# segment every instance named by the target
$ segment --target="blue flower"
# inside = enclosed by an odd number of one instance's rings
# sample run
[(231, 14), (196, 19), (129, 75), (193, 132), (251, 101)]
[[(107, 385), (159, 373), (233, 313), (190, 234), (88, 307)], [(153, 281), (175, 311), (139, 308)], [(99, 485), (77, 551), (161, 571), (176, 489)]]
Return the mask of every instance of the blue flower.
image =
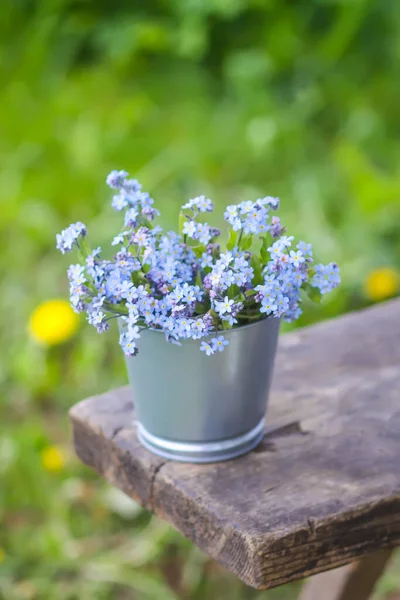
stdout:
[(137, 209), (134, 206), (126, 211), (124, 219), (124, 227), (135, 227), (137, 222), (137, 218), (139, 214)]
[(251, 201), (245, 201), (241, 203), (238, 206), (240, 214), (246, 214), (250, 213), (253, 209), (254, 207), (254, 203)]
[(238, 231), (242, 226), (241, 220), (238, 215), (238, 209), (237, 205), (228, 205), (224, 213), (224, 218), (232, 227), (234, 231)]
[(320, 289), (321, 293), (324, 294), (329, 293), (339, 285), (341, 280), (340, 277), (340, 269), (336, 263), (330, 263), (325, 266), (321, 264), (315, 266), (315, 270), (316, 272), (311, 281), (311, 285)]
[(106, 300), (105, 296), (100, 295), (98, 296), (93, 297), (90, 307), (91, 309), (96, 310), (103, 306), (105, 300)]
[(199, 263), (202, 269), (203, 267), (203, 269), (214, 266), (213, 265), (213, 258), (211, 254), (203, 253), (201, 256)]
[(290, 251), (290, 262), (296, 267), (297, 267), (306, 260), (305, 259), (305, 258), (300, 250), (298, 251), (292, 251), (294, 250)]
[(140, 247), (145, 246), (149, 243), (151, 234), (149, 229), (145, 227), (139, 227), (139, 228), (132, 236), (132, 242)]
[(99, 256), (101, 252), (101, 247), (99, 246), (88, 255), (86, 259), (86, 264), (89, 268), (93, 269), (96, 265), (96, 260)]
[[(243, 203), (246, 205), (241, 208), (241, 212), (245, 215), (244, 220), (243, 229), (246, 234), (255, 234), (264, 232), (268, 231), (269, 227), (267, 222), (268, 214), (267, 210), (261, 205), (256, 202), (256, 203)], [(250, 205), (251, 204), (251, 208), (249, 211)]]
[(268, 315), (276, 311), (277, 311), (278, 307), (274, 299), (263, 298), (261, 305), (260, 312), (264, 313)]
[(127, 328), (125, 332), (126, 339), (133, 341), (140, 338), (139, 328), (137, 325), (133, 325), (130, 323)]
[(294, 241), (294, 236), (282, 236), (278, 242), (277, 242), (280, 246), (282, 249), (291, 247), (292, 243), (293, 239)]
[(204, 322), (204, 318), (199, 317), (193, 321), (191, 325), (192, 339), (197, 339), (202, 338), (206, 329), (206, 326)]
[(221, 321), (227, 322), (231, 328), (232, 326), (238, 323), (237, 319), (232, 315), (234, 314), (226, 314), (221, 317)]
[(194, 238), (197, 232), (197, 225), (195, 221), (191, 220), (184, 222), (182, 233), (183, 232), (184, 235), (188, 235), (189, 237)]
[(103, 333), (109, 329), (109, 324), (107, 321), (107, 315), (102, 311), (100, 306), (93, 305), (93, 303), (88, 306), (87, 315), (88, 322), (95, 327), (98, 333)]
[[(126, 193), (135, 194), (140, 191), (142, 187), (140, 183), (139, 183), (137, 179), (131, 179), (127, 180), (125, 179), (123, 186)], [(127, 173), (123, 171), (119, 173), (125, 173), (127, 177)]]
[(233, 271), (229, 269), (229, 270), (224, 271), (221, 276), (220, 281), (218, 285), (218, 289), (223, 290), (228, 289), (231, 285), (235, 283), (235, 276)]
[(234, 283), (240, 287), (244, 287), (246, 284), (248, 280), (245, 273), (242, 271), (238, 271), (238, 272), (234, 274)]
[(252, 281), (254, 274), (254, 269), (250, 266), (248, 266), (244, 268), (243, 273), (246, 278), (247, 282), (248, 283), (250, 283)]
[(279, 295), (276, 301), (277, 308), (276, 311), (276, 315), (279, 317), (283, 316), (288, 310), (289, 308), (289, 300), (286, 296), (282, 295)]
[(187, 283), (184, 283), (182, 287), (184, 295), (184, 298), (185, 302), (190, 304), (199, 300), (199, 302), (202, 298), (203, 293), (198, 286), (191, 286)]
[(112, 246), (125, 243), (125, 237), (131, 233), (130, 231), (127, 231), (123, 232), (114, 237), (111, 243)]
[(117, 211), (120, 212), (125, 209), (129, 206), (129, 203), (125, 194), (123, 192), (113, 196), (112, 202), (111, 206)]
[(276, 210), (279, 208), (280, 202), (279, 198), (270, 196), (268, 196), (262, 199), (263, 204), (267, 204), (271, 209)]
[(233, 257), (232, 253), (228, 251), (228, 252), (221, 254), (219, 259), (216, 264), (219, 267), (225, 268), (229, 266), (232, 262), (234, 260)]
[(279, 238), (283, 233), (285, 229), (281, 224), (279, 217), (273, 216), (271, 219), (271, 225), (269, 229), (269, 232), (274, 239)]
[(68, 278), (72, 284), (76, 286), (80, 286), (82, 285), (86, 282), (85, 271), (85, 267), (79, 264), (75, 264), (77, 265), (70, 265), (70, 266), (68, 270)]
[(138, 348), (135, 342), (129, 339), (123, 334), (121, 334), (119, 342), (126, 356), (133, 356), (137, 355), (138, 352)]
[(234, 304), (234, 300), (233, 299), (229, 299), (226, 295), (223, 301), (215, 301), (215, 304), (214, 302), (216, 312), (221, 316), (225, 314), (226, 313), (231, 313), (232, 311), (232, 305)]
[(238, 270), (242, 269), (248, 266), (249, 264), (248, 260), (242, 255), (240, 256), (235, 257), (234, 263), (234, 267), (237, 271)]
[(216, 338), (212, 338), (211, 343), (211, 345), (214, 351), (216, 351), (223, 352), (225, 348), (229, 343), (228, 339), (227, 341), (222, 335)]
[(106, 180), (107, 185), (113, 189), (117, 189), (121, 188), (124, 184), (127, 176), (129, 176), (127, 172), (122, 170), (118, 171), (116, 170), (112, 170), (107, 177)]
[(78, 245), (78, 241), (80, 237), (84, 237), (88, 234), (85, 226), (82, 222), (78, 222), (71, 225), (60, 233), (56, 235), (56, 245), (57, 249), (61, 251), (62, 254), (72, 251), (74, 245)]
[(184, 205), (183, 204), (182, 209), (189, 209), (196, 210), (200, 212), (212, 212), (214, 207), (212, 201), (202, 194), (201, 196), (191, 199)]
[(207, 224), (203, 224), (199, 223), (197, 225), (196, 238), (199, 239), (200, 243), (206, 245), (207, 245), (212, 238), (212, 233), (211, 229)]
[[(71, 265), (68, 271), (71, 304), (76, 312), (86, 312), (89, 321), (100, 333), (108, 328), (110, 319), (120, 315), (123, 325), (120, 342), (127, 355), (135, 355), (141, 328), (152, 327), (163, 331), (168, 341), (179, 344), (182, 339), (199, 339), (215, 335), (210, 341), (201, 343), (201, 350), (210, 355), (223, 350), (228, 343), (224, 336), (216, 334), (224, 328), (237, 326), (239, 315), (244, 319), (248, 309), (260, 317), (279, 317), (291, 322), (301, 315), (301, 292), (307, 282), (325, 294), (337, 287), (340, 281), (340, 272), (336, 263), (313, 266), (312, 246), (301, 241), (292, 249), (293, 237), (284, 235), (285, 229), (277, 216), (270, 216), (270, 211), (279, 208), (279, 199), (270, 196), (227, 206), (224, 216), (230, 227), (230, 245), (237, 244), (227, 252), (214, 240), (221, 232), (207, 223), (196, 222), (197, 214), (213, 211), (213, 202), (203, 195), (189, 200), (183, 207), (183, 211), (191, 211), (183, 225), (183, 236), (173, 232), (163, 233), (161, 226), (152, 227), (151, 221), (159, 214), (149, 193), (142, 191), (140, 183), (135, 179), (128, 179), (128, 172), (114, 170), (107, 177), (107, 184), (115, 191), (112, 201), (113, 208), (122, 213), (126, 230), (114, 237), (112, 244), (122, 246), (113, 258), (106, 260), (100, 260), (100, 247), (88, 254), (82, 239), (86, 234), (86, 227), (79, 221), (57, 235), (57, 246), (63, 254), (77, 247), (86, 258), (81, 259), (84, 264)], [(253, 266), (259, 259), (262, 264), (263, 282), (256, 280)], [(250, 248), (259, 248), (258, 237), (262, 242), (262, 249), (254, 264)], [(265, 251), (266, 231), (272, 238), (268, 255)], [(204, 251), (198, 256), (199, 244), (204, 246)], [(187, 238), (197, 240), (197, 244), (188, 243)]]
[(175, 329), (176, 323), (175, 319), (171, 318), (173, 317), (169, 317), (164, 320), (163, 327), (164, 331), (172, 332)]
[(223, 273), (224, 272), (220, 271), (216, 266), (209, 275), (209, 279), (211, 287), (217, 287), (220, 282)]
[(215, 352), (215, 350), (208, 342), (202, 341), (200, 346), (200, 350), (206, 353), (207, 356), (213, 355)]
[(267, 249), (270, 253), (272, 259), (279, 259), (281, 255), (284, 250), (280, 242), (280, 240), (279, 240), (275, 242)]
[(105, 318), (105, 314), (100, 310), (96, 311), (94, 311), (88, 314), (88, 322), (96, 326), (97, 325), (101, 323)]
[(312, 245), (310, 244), (308, 244), (302, 241), (300, 241), (297, 245), (297, 249), (302, 252), (303, 255), (311, 257), (312, 255)]

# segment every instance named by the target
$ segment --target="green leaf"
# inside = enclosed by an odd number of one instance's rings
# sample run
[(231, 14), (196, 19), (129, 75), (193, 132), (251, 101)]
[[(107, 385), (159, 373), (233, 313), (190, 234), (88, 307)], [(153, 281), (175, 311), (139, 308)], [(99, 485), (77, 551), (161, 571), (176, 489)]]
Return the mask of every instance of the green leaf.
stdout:
[(310, 267), (307, 271), (309, 279), (311, 279), (316, 273), (315, 267)]
[(229, 239), (226, 246), (227, 250), (232, 250), (235, 246), (237, 243), (238, 236), (238, 232), (234, 231), (231, 229), (229, 233)]
[(314, 302), (318, 304), (321, 304), (322, 300), (322, 296), (321, 292), (318, 289), (314, 288), (310, 288), (312, 289), (312, 293), (310, 295), (310, 299)]
[(146, 274), (150, 271), (151, 265), (146, 263), (142, 267), (143, 272)]
[(85, 262), (86, 257), (90, 254), (91, 250), (89, 245), (86, 239), (81, 237), (80, 236), (79, 243), (80, 249), (78, 253), (82, 258), (81, 257), (82, 262)]
[(319, 289), (311, 286), (309, 283), (304, 283), (302, 287), (302, 288), (310, 299), (314, 302), (320, 304), (322, 300), (322, 295)]
[(252, 281), (253, 285), (257, 285), (261, 283), (262, 283), (262, 266), (260, 261), (258, 257), (254, 254), (251, 257), (250, 263), (252, 267), (254, 270), (254, 276)]
[(196, 275), (195, 281), (195, 285), (198, 285), (199, 287), (203, 287), (202, 286), (203, 281), (202, 283), (201, 271), (199, 270)]
[(153, 227), (153, 223), (145, 217), (141, 216), (141, 225), (148, 228), (148, 229), (152, 229)]
[(267, 264), (270, 260), (270, 255), (268, 251), (268, 249), (270, 241), (267, 236), (263, 236), (261, 239), (262, 241), (262, 245), (260, 251), (260, 256), (263, 263), (263, 264)]
[(227, 292), (226, 292), (230, 300), (236, 297), (240, 292), (240, 289), (235, 283), (228, 288)]
[(268, 250), (269, 245), (270, 247), (271, 236), (268, 234), (264, 234), (266, 235), (260, 236), (260, 238), (262, 242), (262, 248), (266, 250)]
[(239, 246), (241, 250), (246, 250), (250, 248), (252, 244), (253, 239), (251, 234), (247, 234), (249, 235), (244, 235), (242, 238)]
[(205, 310), (204, 304), (200, 303), (201, 302), (196, 302), (195, 309), (196, 314), (204, 314)]
[(184, 211), (180, 211), (179, 216), (179, 230), (180, 234), (183, 234), (183, 228), (184, 224), (186, 221), (187, 220), (183, 212)]
[(246, 290), (245, 293), (246, 298), (249, 298), (257, 294), (258, 293), (257, 290), (251, 289), (250, 290)]
[(206, 250), (206, 246), (204, 245), (198, 245), (196, 246), (192, 246), (191, 248), (193, 251), (196, 257), (199, 258)]
[(219, 316), (213, 309), (210, 309), (208, 312), (213, 319), (214, 324), (216, 324), (218, 322)]
[(260, 253), (260, 257), (263, 264), (267, 264), (270, 260), (271, 257), (270, 256), (268, 252), (262, 248), (261, 247)]
[(132, 272), (131, 280), (133, 284), (137, 287), (141, 282), (140, 274), (143, 274), (140, 272), (134, 272), (133, 274)]

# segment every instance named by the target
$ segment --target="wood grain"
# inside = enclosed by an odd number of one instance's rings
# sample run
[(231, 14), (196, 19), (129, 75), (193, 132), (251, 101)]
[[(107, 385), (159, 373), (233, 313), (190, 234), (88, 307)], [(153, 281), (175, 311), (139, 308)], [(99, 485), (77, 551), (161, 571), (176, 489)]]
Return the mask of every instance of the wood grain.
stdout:
[(84, 400), (71, 410), (75, 447), (79, 457), (113, 484), (169, 522), (206, 552), (250, 585), (262, 589), (271, 587), (343, 565), (377, 550), (394, 547), (400, 543), (400, 304), (398, 300), (281, 336), (267, 423), (299, 422), (300, 426), (274, 429), (257, 450), (237, 460), (211, 465), (188, 465), (166, 461), (151, 454), (140, 446), (136, 438), (131, 391), (125, 388)]

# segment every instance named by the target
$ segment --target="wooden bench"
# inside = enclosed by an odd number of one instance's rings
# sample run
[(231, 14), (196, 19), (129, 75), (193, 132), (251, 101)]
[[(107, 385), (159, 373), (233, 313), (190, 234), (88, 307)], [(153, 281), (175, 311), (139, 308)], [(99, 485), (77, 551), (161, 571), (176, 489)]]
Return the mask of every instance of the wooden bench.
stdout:
[(71, 416), (76, 452), (82, 461), (93, 468), (112, 484), (170, 523), (217, 561), (229, 569), (250, 586), (265, 589), (359, 561), (355, 564), (311, 579), (302, 590), (302, 600), (365, 600), (386, 565), (392, 547), (400, 544), (400, 304), (398, 300), (281, 336), (264, 441), (260, 447), (245, 457), (229, 462), (207, 465), (192, 465), (170, 462), (154, 456), (139, 445), (135, 432), (131, 391), (125, 388), (87, 399), (71, 409)]

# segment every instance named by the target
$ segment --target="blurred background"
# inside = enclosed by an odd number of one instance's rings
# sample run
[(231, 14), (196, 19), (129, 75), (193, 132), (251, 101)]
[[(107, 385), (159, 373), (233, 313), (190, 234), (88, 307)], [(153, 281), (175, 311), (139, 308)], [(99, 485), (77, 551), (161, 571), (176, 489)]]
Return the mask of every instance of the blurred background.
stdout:
[[(400, 4), (395, 0), (114, 0), (1, 0), (0, 17), (0, 272), (1, 345), (0, 378), (0, 596), (1, 600), (196, 600), (295, 599), (297, 585), (261, 593), (247, 588), (177, 534), (77, 462), (69, 438), (67, 410), (75, 401), (127, 382), (122, 357), (114, 332), (100, 336), (68, 310), (66, 270), (71, 256), (62, 257), (55, 249), (55, 234), (78, 219), (88, 226), (93, 246), (109, 238), (120, 226), (120, 215), (113, 213), (104, 179), (112, 168), (128, 170), (156, 199), (163, 227), (176, 227), (179, 206), (189, 198), (205, 192), (216, 204), (215, 225), (221, 223), (224, 205), (262, 195), (281, 196), (281, 217), (292, 233), (314, 244), (319, 261), (336, 260), (342, 268), (343, 284), (322, 306), (307, 305), (298, 327), (398, 295), (400, 260)], [(388, 599), (400, 585), (400, 569), (393, 568), (379, 584), (377, 598)]]

